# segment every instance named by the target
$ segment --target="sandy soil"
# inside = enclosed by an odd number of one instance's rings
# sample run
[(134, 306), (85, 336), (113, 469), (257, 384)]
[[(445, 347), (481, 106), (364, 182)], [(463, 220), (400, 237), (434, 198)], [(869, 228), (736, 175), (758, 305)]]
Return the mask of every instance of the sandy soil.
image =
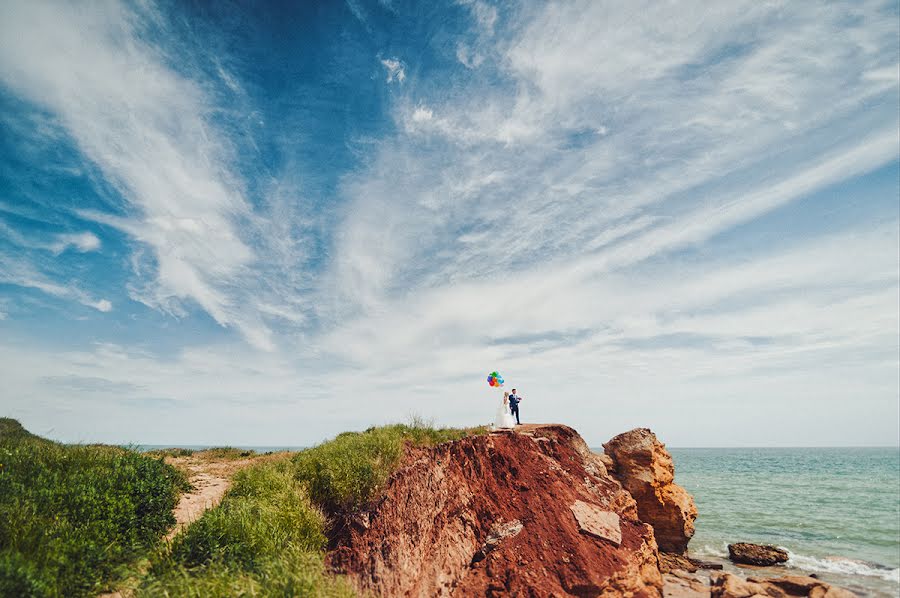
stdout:
[(210, 459), (201, 452), (189, 457), (166, 458), (166, 461), (186, 473), (194, 490), (182, 495), (174, 511), (176, 524), (166, 537), (167, 542), (171, 540), (188, 525), (199, 518), (207, 510), (218, 505), (230, 485), (233, 474), (259, 459), (220, 460)]

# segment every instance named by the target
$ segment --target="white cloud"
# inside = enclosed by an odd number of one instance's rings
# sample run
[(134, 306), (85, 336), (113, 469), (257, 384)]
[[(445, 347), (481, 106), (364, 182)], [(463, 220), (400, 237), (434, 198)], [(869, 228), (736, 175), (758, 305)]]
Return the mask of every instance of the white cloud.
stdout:
[(456, 56), (458, 61), (469, 69), (474, 69), (479, 67), (484, 61), (484, 56), (477, 52), (472, 50), (469, 46), (460, 42), (457, 46)]
[(494, 31), (494, 27), (498, 18), (498, 12), (496, 8), (490, 4), (481, 0), (459, 0), (460, 5), (468, 6), (476, 23), (481, 30), (488, 35), (493, 35)]
[(381, 63), (385, 68), (387, 72), (386, 82), (391, 83), (395, 81), (400, 84), (404, 82), (406, 77), (404, 65), (398, 58), (389, 58), (387, 59), (381, 59)]
[[(5, 4), (0, 12), (0, 79), (11, 89), (54, 112), (59, 123), (126, 201), (124, 218), (85, 212), (81, 215), (118, 228), (152, 250), (152, 259), (142, 269), (156, 279), (135, 284), (132, 295), (148, 305), (178, 313), (180, 301), (193, 300), (223, 326), (236, 326), (255, 346), (273, 348), (271, 332), (246, 299), (253, 287), (255, 251), (241, 236), (253, 228), (246, 225), (254, 216), (242, 193), (243, 183), (230, 172), (233, 159), (227, 141), (206, 119), (212, 108), (202, 87), (170, 67), (159, 47), (148, 42), (162, 21), (149, 5), (133, 8), (113, 1), (78, 9), (64, 3)], [(94, 249), (93, 240), (85, 236), (63, 240), (80, 250)]]
[(62, 234), (56, 235), (55, 240), (50, 247), (57, 254), (61, 253), (70, 247), (82, 253), (100, 250), (101, 242), (97, 236), (90, 232), (84, 232), (82, 233)]
[(413, 111), (412, 118), (411, 116), (413, 122), (418, 123), (427, 122), (433, 120), (433, 111), (425, 106), (419, 106)]
[(12, 256), (0, 253), (0, 283), (13, 285), (37, 290), (54, 297), (73, 300), (102, 312), (108, 312), (112, 310), (112, 303), (105, 299), (97, 299), (74, 283), (62, 284), (53, 281), (46, 275), (38, 271), (29, 263), (17, 256)]
[(58, 255), (70, 248), (82, 253), (90, 252), (99, 250), (102, 244), (100, 240), (94, 233), (87, 231), (79, 233), (61, 233), (53, 235), (50, 239), (41, 239), (21, 234), (17, 230), (0, 220), (0, 229), (8, 241), (25, 248), (46, 250)]

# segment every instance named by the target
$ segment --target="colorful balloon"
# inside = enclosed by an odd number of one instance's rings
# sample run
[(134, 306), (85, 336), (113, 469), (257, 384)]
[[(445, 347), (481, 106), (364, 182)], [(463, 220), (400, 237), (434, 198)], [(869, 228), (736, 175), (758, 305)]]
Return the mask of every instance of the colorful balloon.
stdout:
[(502, 387), (504, 383), (504, 378), (496, 371), (492, 371), (487, 377), (488, 384), (492, 387), (498, 388)]

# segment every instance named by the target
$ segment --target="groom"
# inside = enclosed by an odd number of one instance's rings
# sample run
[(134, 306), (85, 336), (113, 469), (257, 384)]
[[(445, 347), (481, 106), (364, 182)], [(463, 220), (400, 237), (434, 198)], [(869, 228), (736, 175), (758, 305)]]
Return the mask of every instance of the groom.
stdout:
[(516, 424), (521, 426), (521, 422), (519, 420), (519, 404), (523, 398), (516, 394), (516, 389), (514, 388), (508, 398), (511, 412), (516, 418)]

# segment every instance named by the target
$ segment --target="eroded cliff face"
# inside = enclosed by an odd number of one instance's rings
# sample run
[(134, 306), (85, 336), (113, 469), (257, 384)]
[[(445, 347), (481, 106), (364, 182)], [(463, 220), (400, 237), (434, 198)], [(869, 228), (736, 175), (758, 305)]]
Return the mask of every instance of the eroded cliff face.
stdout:
[(608, 471), (601, 457), (592, 453), (573, 429), (558, 425), (524, 427), (517, 431), (474, 436), (410, 454), (403, 465), (390, 479), (380, 500), (367, 511), (355, 514), (348, 520), (327, 559), (332, 569), (349, 574), (361, 590), (384, 596), (661, 596), (662, 583), (653, 528), (639, 520), (636, 501)]
[(698, 514), (692, 497), (680, 486), (674, 483), (674, 467), (672, 457), (650, 429), (640, 428), (618, 435), (603, 445), (606, 455), (611, 461), (611, 473), (635, 499), (640, 520), (651, 525), (654, 529), (656, 540), (661, 551), (679, 554), (685, 554), (690, 539), (694, 533), (694, 522)]

